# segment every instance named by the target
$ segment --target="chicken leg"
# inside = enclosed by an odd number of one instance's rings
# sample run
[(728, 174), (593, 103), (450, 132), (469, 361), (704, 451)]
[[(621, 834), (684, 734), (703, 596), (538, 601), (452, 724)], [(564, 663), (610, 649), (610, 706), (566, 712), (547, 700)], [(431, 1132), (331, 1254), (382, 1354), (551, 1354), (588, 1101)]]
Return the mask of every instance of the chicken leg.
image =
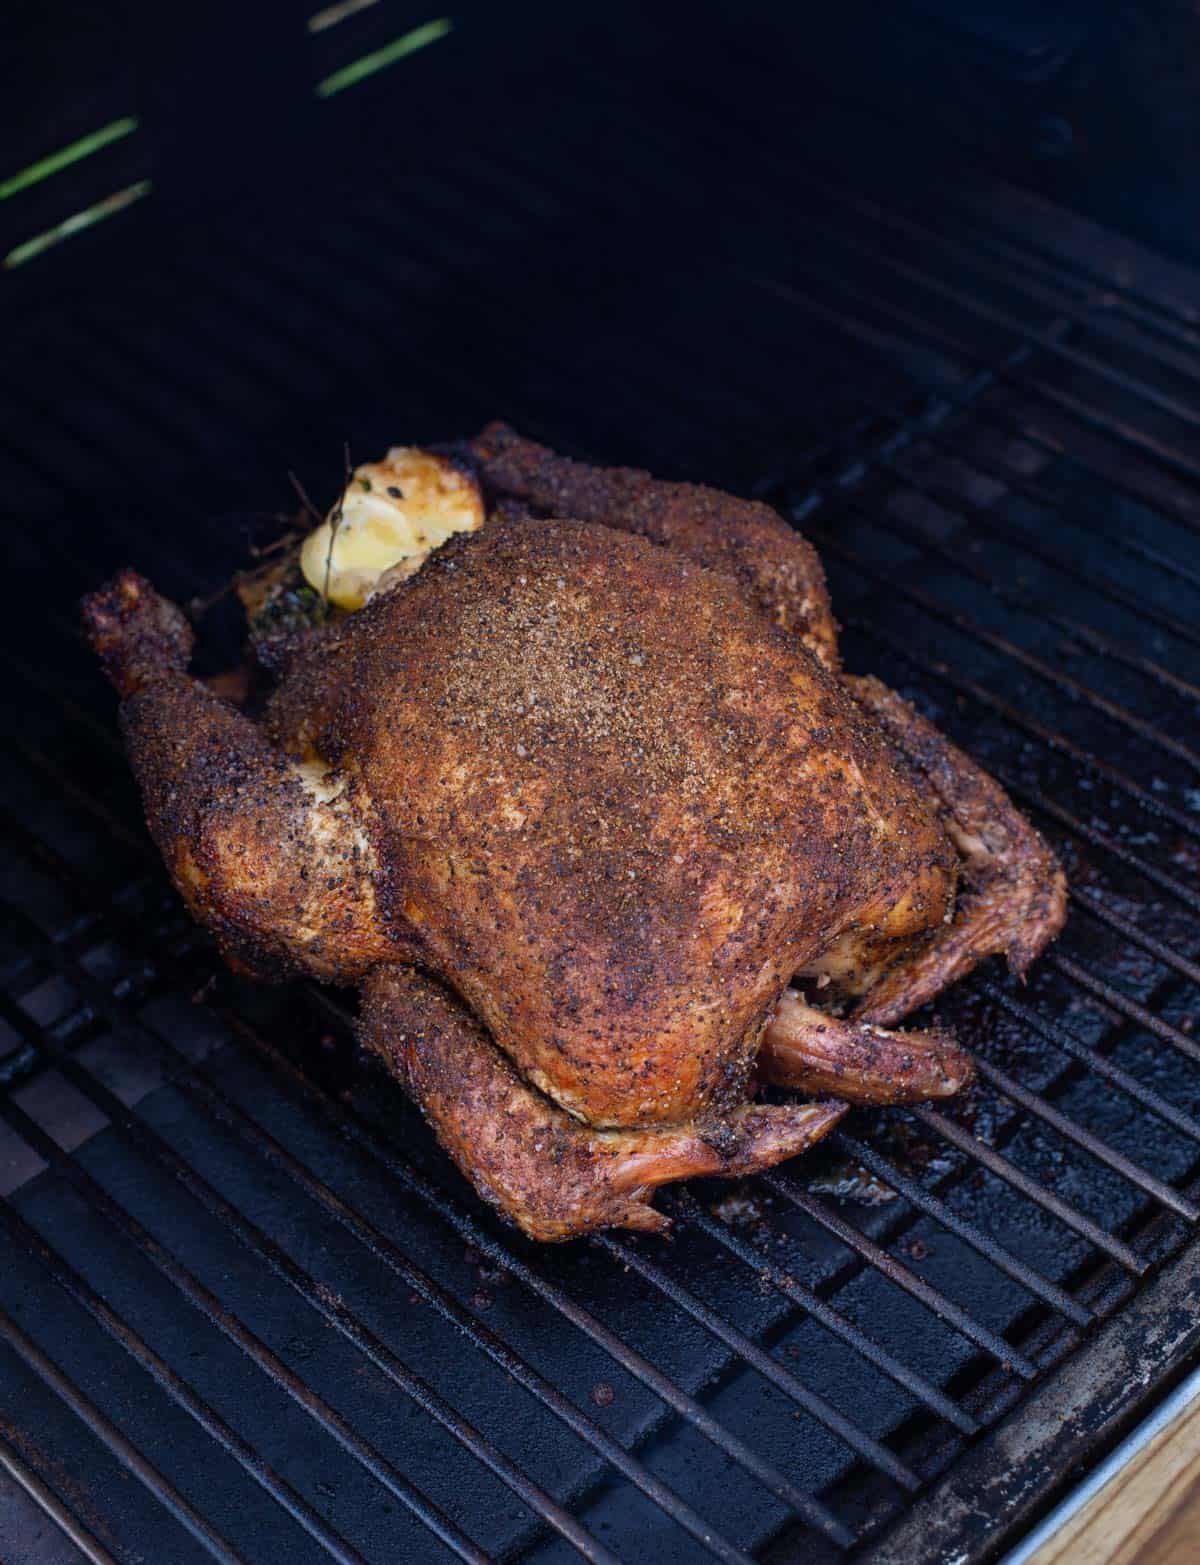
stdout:
[(898, 1104), (953, 1096), (972, 1080), (975, 1072), (969, 1056), (946, 1034), (933, 1030), (895, 1032), (871, 1022), (845, 1021), (805, 1003), (796, 991), (785, 992), (765, 1032), (758, 1060), (759, 1074), (770, 1083), (812, 1095), (830, 1093), (854, 1103)]
[(482, 1196), (535, 1239), (563, 1240), (597, 1228), (619, 1226), (658, 1232), (670, 1222), (649, 1203), (655, 1187), (692, 1176), (746, 1176), (800, 1153), (823, 1137), (847, 1110), (841, 1101), (778, 1106), (746, 1104), (711, 1122), (633, 1131), (597, 1130), (575, 1120), (524, 1081), (466, 1008), (445, 988), (410, 968), (389, 964), (375, 968), (364, 984), (360, 1039), (384, 1059), (433, 1126), (441, 1143)]

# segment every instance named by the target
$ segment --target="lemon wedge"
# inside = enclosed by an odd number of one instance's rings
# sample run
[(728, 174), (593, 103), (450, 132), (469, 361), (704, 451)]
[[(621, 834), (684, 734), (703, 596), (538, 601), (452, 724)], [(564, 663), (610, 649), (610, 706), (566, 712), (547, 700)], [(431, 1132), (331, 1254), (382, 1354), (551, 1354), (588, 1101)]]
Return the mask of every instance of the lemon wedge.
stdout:
[(387, 574), (386, 587), (418, 570), (429, 554), (456, 533), (477, 530), (484, 522), (484, 503), (476, 481), (446, 457), (415, 447), (394, 447), (383, 461), (356, 468), (338, 504), (302, 544), (300, 565), (308, 584), (341, 608), (360, 609)]

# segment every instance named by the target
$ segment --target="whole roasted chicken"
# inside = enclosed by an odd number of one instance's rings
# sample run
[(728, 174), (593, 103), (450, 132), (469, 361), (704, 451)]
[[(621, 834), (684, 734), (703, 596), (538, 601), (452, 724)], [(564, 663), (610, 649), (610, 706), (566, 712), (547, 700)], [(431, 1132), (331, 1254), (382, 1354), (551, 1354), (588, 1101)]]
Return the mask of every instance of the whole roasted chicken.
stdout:
[[(661, 1229), (654, 1187), (692, 1175), (746, 1175), (811, 1147), (855, 1101), (892, 1102), (950, 1095), (971, 1077), (968, 1057), (939, 1031), (894, 1031), (894, 1024), (992, 952), (1022, 972), (1062, 926), (1066, 885), (1051, 852), (995, 783), (877, 680), (842, 675), (824, 577), (814, 550), (768, 507), (635, 471), (590, 469), (494, 425), (454, 457), (402, 449), (354, 474), (332, 517), (304, 548), (304, 568), (321, 596), (351, 610), (297, 640), (259, 723), (187, 674), (192, 635), (180, 612), (129, 571), (84, 601), (85, 629), (122, 697), (121, 722), (152, 832), (179, 890), (236, 968), (267, 978), (302, 973), (362, 988), (361, 1037), (395, 1072), (477, 1191), (531, 1235), (556, 1240), (606, 1225)], [(765, 1084), (803, 1094), (794, 1101), (755, 1101)]]

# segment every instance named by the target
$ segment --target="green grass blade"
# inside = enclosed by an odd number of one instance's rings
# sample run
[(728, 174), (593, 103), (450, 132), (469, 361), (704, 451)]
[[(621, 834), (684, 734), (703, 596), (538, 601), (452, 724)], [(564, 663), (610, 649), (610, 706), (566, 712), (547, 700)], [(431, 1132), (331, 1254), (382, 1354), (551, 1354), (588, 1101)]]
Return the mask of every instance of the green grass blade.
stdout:
[(450, 18), (441, 18), (418, 26), (382, 48), (357, 60), (320, 81), (315, 88), (319, 98), (328, 98), (446, 36), (453, 29)]
[(7, 199), (21, 191), (50, 177), (71, 165), (93, 154), (109, 144), (130, 134), (139, 127), (135, 117), (124, 117), (113, 122), (46, 157), (22, 169), (0, 184), (0, 201)]

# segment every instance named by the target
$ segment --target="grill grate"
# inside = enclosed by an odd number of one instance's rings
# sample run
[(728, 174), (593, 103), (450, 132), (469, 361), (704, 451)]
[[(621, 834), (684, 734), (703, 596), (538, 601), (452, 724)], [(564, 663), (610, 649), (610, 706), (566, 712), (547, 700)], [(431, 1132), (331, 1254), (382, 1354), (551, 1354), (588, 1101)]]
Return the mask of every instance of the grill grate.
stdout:
[[(1200, 694), (1200, 463), (1194, 455), (1200, 331), (1166, 285), (1110, 280), (1103, 259), (1024, 232), (1004, 191), (981, 217), (957, 190), (890, 189), (881, 169), (816, 166), (803, 127), (752, 125), (732, 108), (717, 133), (687, 82), (664, 83), (669, 121), (633, 106), (600, 138), (607, 98), (586, 86), (552, 159), (532, 133), (427, 172), (364, 169), (337, 221), (292, 235), (271, 215), (168, 241), (126, 292), (35, 323), (27, 386), (0, 388), (9, 505), (46, 523), (14, 541), (30, 586), (6, 660), (14, 702), (0, 812), (0, 1213), (13, 1258), (0, 1281), (0, 1461), (94, 1560), (690, 1559), (787, 1559), (985, 1557), (1048, 1500), (1055, 1473), (1092, 1455), (1198, 1345), (1176, 1305), (1200, 1270), (1200, 1046), (1191, 1030), (1200, 979), (1195, 710)], [(744, 486), (753, 477), (820, 545), (847, 628), (847, 661), (899, 682), (1006, 782), (1067, 856), (1073, 919), (1025, 991), (987, 971), (945, 999), (944, 1012), (979, 1056), (981, 1083), (968, 1104), (864, 1117), (819, 1157), (736, 1192), (706, 1185), (668, 1195), (672, 1243), (611, 1235), (548, 1253), (502, 1231), (443, 1160), (400, 1095), (353, 1054), (344, 998), (308, 986), (262, 994), (227, 977), (165, 888), (93, 673), (76, 649), (70, 602), (104, 568), (128, 557), (181, 596), (220, 579), (239, 554), (241, 507), (279, 505), (286, 470), (353, 435), (355, 450), (467, 428), (498, 411), (556, 444)], [(673, 294), (627, 268), (630, 224), (660, 261), (694, 236), (699, 167), (722, 184), (721, 213), (740, 243), (711, 242)], [(540, 300), (564, 270), (584, 279), (577, 307), (543, 319)]]

